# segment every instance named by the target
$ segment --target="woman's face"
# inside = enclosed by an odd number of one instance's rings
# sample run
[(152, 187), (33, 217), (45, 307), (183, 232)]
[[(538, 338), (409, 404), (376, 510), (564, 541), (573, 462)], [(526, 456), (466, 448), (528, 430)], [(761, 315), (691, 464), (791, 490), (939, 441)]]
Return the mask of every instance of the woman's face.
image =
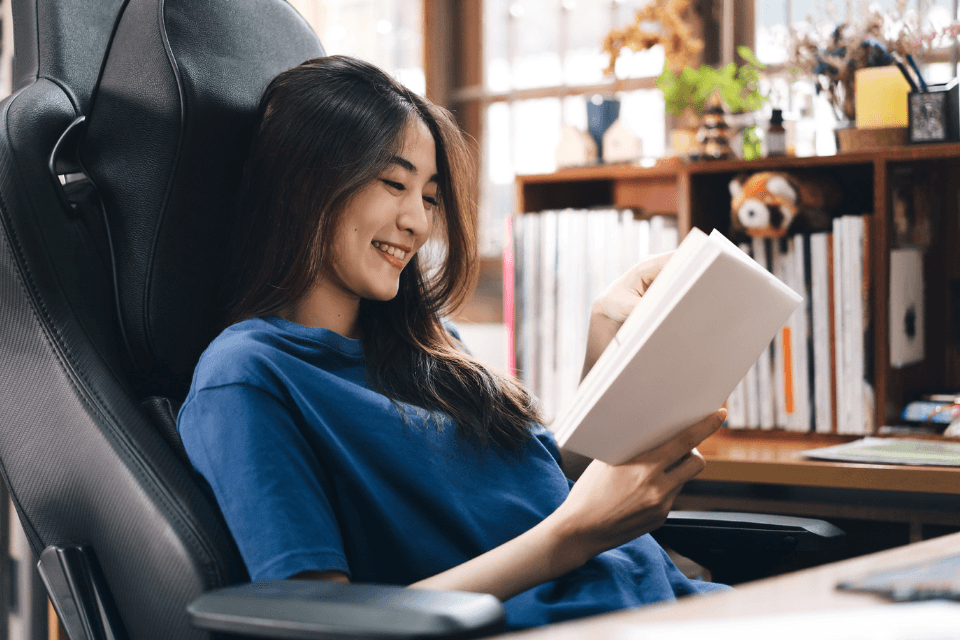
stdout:
[(415, 117), (406, 127), (402, 149), (380, 176), (353, 197), (347, 204), (338, 221), (337, 238), (333, 247), (332, 272), (325, 279), (325, 285), (345, 297), (387, 301), (397, 296), (400, 274), (431, 234), (435, 206), (438, 201), (438, 181), (434, 140), (427, 126)]

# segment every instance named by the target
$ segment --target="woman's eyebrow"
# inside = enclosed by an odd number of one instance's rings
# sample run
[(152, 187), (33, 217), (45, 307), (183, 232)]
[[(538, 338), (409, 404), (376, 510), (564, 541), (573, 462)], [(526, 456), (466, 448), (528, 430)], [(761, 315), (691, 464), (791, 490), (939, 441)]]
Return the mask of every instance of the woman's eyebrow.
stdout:
[[(400, 156), (395, 155), (390, 159), (390, 163), (397, 165), (411, 173), (415, 174), (419, 171), (416, 166), (406, 159)], [(438, 182), (438, 174), (434, 173), (427, 182)]]

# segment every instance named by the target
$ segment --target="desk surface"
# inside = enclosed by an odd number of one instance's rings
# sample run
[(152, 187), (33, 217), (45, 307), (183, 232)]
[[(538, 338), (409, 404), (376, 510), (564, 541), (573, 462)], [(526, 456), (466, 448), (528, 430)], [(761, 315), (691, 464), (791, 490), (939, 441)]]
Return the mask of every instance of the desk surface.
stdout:
[(508, 635), (525, 640), (579, 640), (583, 638), (621, 637), (627, 628), (640, 630), (635, 625), (697, 619), (710, 619), (845, 609), (875, 605), (887, 601), (877, 596), (836, 591), (835, 584), (842, 580), (885, 569), (894, 569), (949, 555), (960, 554), (960, 532), (906, 546), (740, 586), (735, 591), (685, 598), (676, 602), (650, 606)]
[(856, 489), (960, 495), (960, 467), (930, 467), (831, 462), (807, 459), (800, 455), (804, 450), (848, 442), (854, 438), (814, 434), (794, 434), (778, 432), (720, 430), (697, 448), (709, 462), (697, 480), (728, 482), (739, 482), (847, 489)]

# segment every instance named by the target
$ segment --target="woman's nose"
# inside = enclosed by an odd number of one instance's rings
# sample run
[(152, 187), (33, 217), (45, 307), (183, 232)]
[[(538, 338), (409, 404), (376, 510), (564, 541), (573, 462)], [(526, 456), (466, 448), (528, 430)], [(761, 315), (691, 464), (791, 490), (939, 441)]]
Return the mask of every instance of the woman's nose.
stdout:
[(416, 236), (420, 237), (428, 235), (430, 231), (432, 213), (432, 209), (428, 209), (428, 205), (421, 197), (412, 195), (406, 200), (398, 220), (398, 227), (404, 230), (409, 231)]

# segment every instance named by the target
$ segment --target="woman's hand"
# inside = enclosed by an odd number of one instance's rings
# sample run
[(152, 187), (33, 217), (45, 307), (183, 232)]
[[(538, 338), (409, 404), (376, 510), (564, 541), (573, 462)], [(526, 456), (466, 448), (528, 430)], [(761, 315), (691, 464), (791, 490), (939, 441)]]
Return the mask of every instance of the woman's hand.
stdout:
[(650, 256), (636, 264), (608, 287), (592, 305), (587, 347), (582, 375), (586, 376), (655, 278), (672, 255), (673, 251)]
[(597, 554), (620, 545), (657, 528), (665, 521), (675, 498), (685, 483), (704, 469), (706, 463), (695, 447), (720, 427), (726, 416), (726, 409), (721, 409), (686, 430), (673, 439), (625, 464), (614, 466), (595, 460), (587, 468), (574, 485), (567, 499), (551, 516), (561, 538), (566, 541), (564, 554), (583, 562)]
[(688, 429), (667, 443), (622, 465), (613, 466), (597, 461), (592, 463), (557, 510), (538, 524), (515, 538), (473, 559), (409, 586), (426, 589), (457, 590), (489, 593), (504, 601), (543, 582), (555, 579), (581, 566), (596, 554), (615, 547), (656, 528), (664, 521), (677, 494), (684, 483), (702, 470), (705, 463), (695, 447), (719, 427), (727, 413), (721, 409)]

